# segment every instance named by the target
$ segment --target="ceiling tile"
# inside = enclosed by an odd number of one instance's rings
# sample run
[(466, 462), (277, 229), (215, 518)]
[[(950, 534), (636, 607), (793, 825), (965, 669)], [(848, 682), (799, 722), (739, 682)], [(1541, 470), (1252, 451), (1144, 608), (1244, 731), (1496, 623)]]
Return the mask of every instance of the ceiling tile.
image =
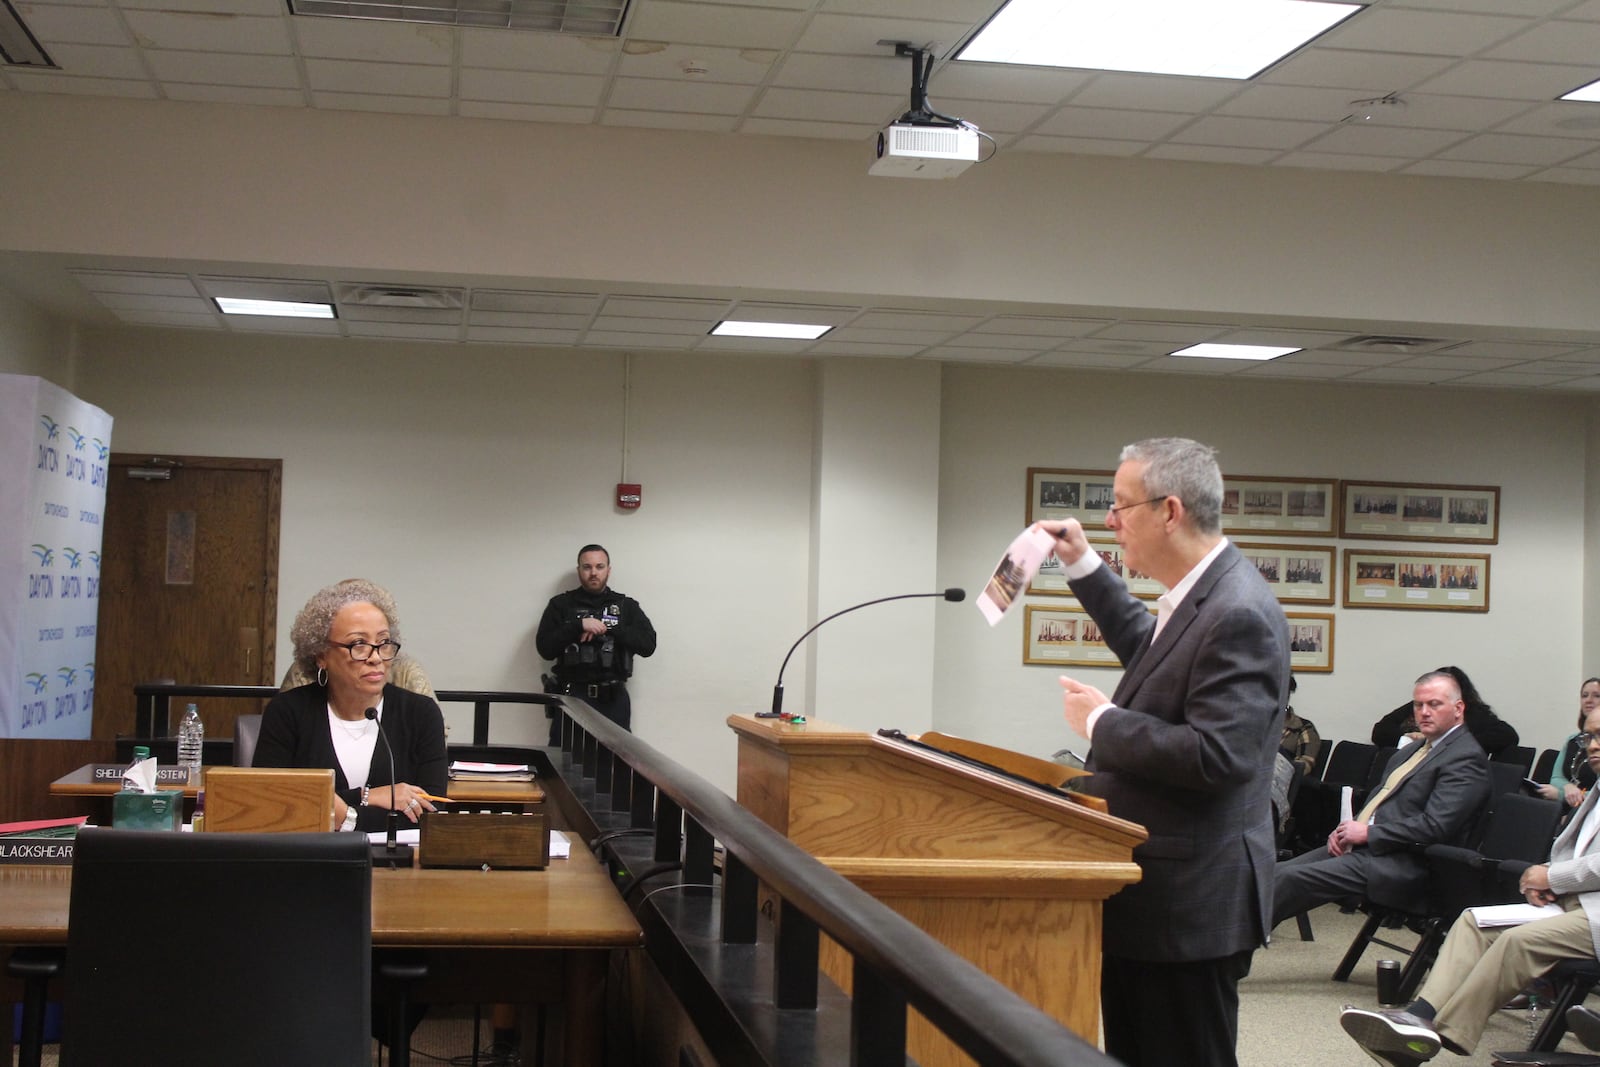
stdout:
[[(724, 48), (707, 46), (665, 45), (642, 50), (625, 49), (617, 62), (616, 73), (621, 76), (702, 82), (753, 85), (763, 82), (771, 73), (780, 53), (774, 50)], [(688, 74), (689, 69), (704, 70), (703, 74)]]
[(1180, 144), (1169, 141), (1152, 147), (1144, 153), (1147, 157), (1156, 158), (1205, 162), (1247, 164), (1258, 165), (1268, 163), (1278, 155), (1278, 149), (1232, 148), (1220, 146)]
[(1204, 111), (1215, 107), (1241, 91), (1241, 82), (1229, 79), (1215, 79), (1117, 72), (1098, 73), (1072, 99), (1072, 105), (1078, 106), (1160, 111)]
[(1577, 21), (1553, 20), (1533, 27), (1510, 41), (1488, 50), (1485, 58), (1579, 65), (1592, 65), (1600, 51), (1600, 24)]
[(901, 64), (905, 83), (909, 91), (911, 66), (910, 58), (895, 57), (893, 48), (877, 43), (881, 41), (908, 41), (931, 46), (935, 55), (942, 55), (971, 32), (974, 24), (965, 20), (947, 21), (930, 18), (888, 18), (879, 16), (821, 13), (814, 16), (791, 46), (795, 51), (893, 57)]
[(450, 100), (442, 97), (427, 98), (410, 96), (328, 92), (312, 92), (312, 100), (315, 107), (330, 109), (442, 116), (450, 114), (454, 106)]
[(942, 331), (947, 335), (971, 329), (983, 322), (984, 316), (966, 316), (941, 313), (894, 309), (881, 309), (867, 311), (852, 322), (852, 328), (899, 330)]
[(1318, 152), (1313, 150), (1290, 153), (1273, 160), (1274, 165), (1314, 169), (1382, 172), (1396, 169), (1403, 164), (1403, 160), (1392, 157), (1354, 155)]
[(219, 17), (192, 12), (135, 10), (127, 12), (125, 18), (143, 48), (230, 52), (241, 54), (291, 55), (294, 51), (282, 18), (245, 16)]
[(84, 289), (92, 293), (139, 293), (151, 295), (192, 296), (200, 295), (187, 275), (175, 274), (147, 274), (131, 272), (80, 270), (70, 270), (70, 274)]
[(1532, 25), (1531, 19), (1430, 10), (1388, 10), (1374, 7), (1360, 13), (1330, 31), (1318, 40), (1319, 46), (1342, 49), (1372, 50), (1381, 52), (1467, 56), (1495, 46)]
[(1256, 377), (1293, 378), (1319, 380), (1335, 380), (1351, 375), (1353, 368), (1346, 365), (1313, 362), (1293, 363), (1280, 359), (1263, 362), (1255, 366), (1242, 369), (1240, 375)]
[(508, 102), (462, 100), (457, 106), (458, 113), (464, 117), (484, 118), (532, 122), (544, 122), (578, 124), (586, 124), (594, 121), (598, 108), (594, 106), (568, 106), (533, 104), (519, 104)]
[(1028, 366), (1074, 367), (1119, 370), (1126, 370), (1141, 365), (1147, 357), (1122, 355), (1094, 352), (1085, 352), (1057, 350), (1042, 355), (1029, 362)]
[[(375, 62), (432, 65), (449, 65), (453, 63), (455, 32), (449, 27), (406, 22), (390, 22), (359, 19), (306, 17), (294, 21), (299, 54), (306, 57)], [(524, 36), (516, 31), (500, 31), (518, 36)]]
[(732, 133), (737, 122), (737, 115), (689, 114), (674, 112), (654, 112), (607, 107), (603, 113), (600, 120), (603, 125), (613, 126), (702, 131), (724, 133)]
[(272, 88), (241, 86), (221, 86), (168, 82), (163, 86), (165, 97), (173, 100), (259, 106), (293, 107), (307, 104), (306, 94), (298, 88)]
[(274, 88), (297, 88), (301, 85), (300, 69), (292, 57), (262, 56), (175, 51), (145, 50), (145, 56), (156, 78), (163, 81)]
[(1469, 138), (1439, 153), (1440, 158), (1470, 160), (1488, 162), (1554, 165), (1584, 154), (1593, 149), (1593, 143), (1574, 139), (1490, 133)]
[(15, 6), (25, 23), (49, 53), (57, 45), (65, 43), (130, 47), (135, 44), (112, 9), (97, 7), (75, 7), (50, 4), (29, 4), (19, 3)]
[(583, 337), (580, 343), (587, 347), (600, 347), (621, 349), (636, 348), (682, 350), (692, 347), (704, 335), (670, 335), (620, 331), (589, 330)]
[(447, 97), (451, 94), (452, 78), (450, 67), (435, 67), (394, 63), (366, 62), (326, 59), (306, 59), (305, 65), (308, 81), (314, 91), (359, 94), (386, 94), (417, 97)]
[(738, 128), (742, 133), (809, 138), (861, 141), (867, 154), (864, 158), (863, 169), (871, 162), (871, 149), (868, 142), (880, 131), (879, 123), (853, 123), (794, 120), (753, 116), (740, 122)]
[(468, 69), (460, 72), (460, 94), (463, 99), (469, 99), (571, 107), (592, 107), (598, 104), (605, 87), (605, 80), (601, 77), (582, 75), (560, 75), (538, 72)]
[(648, 111), (670, 111), (733, 116), (744, 113), (753, 101), (756, 90), (749, 85), (680, 80), (676, 81), (635, 78), (618, 78), (613, 81), (607, 107)]
[(1551, 100), (1594, 78), (1594, 69), (1590, 67), (1492, 60), (1467, 60), (1434, 77), (1412, 86), (1413, 92), (1533, 101)]
[(1463, 139), (1463, 134), (1456, 131), (1436, 131), (1374, 126), (1370, 124), (1341, 124), (1307, 146), (1310, 151), (1413, 158), (1431, 155)]
[(841, 356), (891, 358), (902, 358), (916, 355), (924, 351), (925, 346), (914, 344), (877, 344), (871, 343), (834, 341), (831, 334), (826, 338), (822, 339), (810, 349), (811, 354), (821, 356)]
[(1171, 138), (1173, 142), (1234, 147), (1288, 149), (1296, 147), (1326, 131), (1328, 124), (1320, 123), (1218, 116), (1209, 116), (1197, 120), (1174, 134)]
[(147, 76), (137, 48), (71, 44), (51, 45), (50, 56), (64, 74), (117, 79), (140, 79)]
[(1356, 90), (1353, 96), (1380, 96), (1388, 92), (1416, 88), (1418, 83), (1437, 74), (1453, 62), (1445, 57), (1412, 56), (1374, 52), (1354, 52), (1335, 49), (1310, 48), (1275, 66), (1256, 80), (1262, 84), (1298, 85)]
[(871, 56), (854, 56), (793, 53), (777, 67), (772, 79), (774, 85), (791, 88), (840, 90), (887, 95), (903, 95), (909, 107), (909, 60)]
[(598, 75), (607, 73), (618, 60), (623, 48), (623, 42), (613, 39), (530, 32), (468, 28), (461, 31), (460, 60), (463, 67), (474, 67)]
[(876, 122), (892, 117), (897, 110), (903, 110), (905, 102), (894, 96), (775, 88), (764, 91), (753, 113), (758, 117), (792, 119), (813, 121)]
[(515, 344), (529, 344), (571, 346), (577, 343), (579, 333), (575, 330), (567, 330), (469, 325), (467, 329), (467, 341), (472, 342)]
[[(930, 97), (941, 98), (947, 95), (973, 99), (1010, 101), (1047, 104), (1060, 102), (1090, 81), (1094, 75), (1085, 72), (1055, 68), (1030, 68), (1021, 76), (1015, 66), (962, 62), (947, 62), (937, 67), (929, 83)], [(902, 70), (901, 80), (909, 90), (909, 73)]]
[(1190, 121), (1191, 117), (1183, 114), (1145, 111), (1102, 109), (1072, 106), (1060, 110), (1031, 132), (1040, 134), (1121, 140), (1156, 140), (1166, 137)]
[(1532, 173), (1536, 168), (1527, 165), (1505, 164), (1436, 158), (1409, 164), (1397, 169), (1400, 173), (1429, 176), (1508, 180), (1524, 177)]
[(1074, 154), (1124, 156), (1138, 155), (1148, 147), (1148, 141), (1130, 140), (1126, 141), (1072, 137), (1043, 136), (1032, 133), (1019, 139), (1014, 145), (1018, 151), (1056, 152)]
[(120, 97), (154, 99), (157, 95), (156, 87), (147, 80), (134, 80), (74, 76), (58, 73), (17, 68), (3, 72), (4, 76), (10, 78), (19, 90), (23, 91), (88, 96)]
[(652, 0), (629, 15), (628, 32), (631, 39), (682, 43), (782, 49), (790, 45), (805, 23), (804, 13), (790, 10), (763, 10), (752, 7), (732, 7), (708, 4), (675, 2), (671, 0)]
[(1528, 180), (1533, 181), (1589, 185), (1600, 185), (1600, 169), (1583, 169), (1570, 167), (1552, 168), (1539, 171), (1530, 176)]

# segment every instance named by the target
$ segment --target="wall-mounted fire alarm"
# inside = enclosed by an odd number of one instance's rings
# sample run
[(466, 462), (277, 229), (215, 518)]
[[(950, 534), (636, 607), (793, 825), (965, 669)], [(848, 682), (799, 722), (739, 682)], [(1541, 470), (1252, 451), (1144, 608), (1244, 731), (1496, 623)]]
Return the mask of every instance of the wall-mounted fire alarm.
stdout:
[(635, 483), (618, 483), (616, 487), (616, 503), (619, 508), (632, 510), (640, 507), (642, 496), (642, 485)]

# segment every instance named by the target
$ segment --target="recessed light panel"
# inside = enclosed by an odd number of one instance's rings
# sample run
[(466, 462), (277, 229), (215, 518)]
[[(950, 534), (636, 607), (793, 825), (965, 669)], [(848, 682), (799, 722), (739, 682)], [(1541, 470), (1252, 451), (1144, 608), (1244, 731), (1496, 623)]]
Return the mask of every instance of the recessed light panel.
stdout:
[(1266, 361), (1299, 351), (1298, 347), (1287, 347), (1215, 343), (1202, 343), (1169, 353), (1173, 356), (1184, 357)]
[(1578, 88), (1564, 95), (1558, 99), (1571, 101), (1600, 102), (1600, 79)]
[(215, 302), (223, 314), (331, 319), (335, 317), (333, 306), (328, 304), (286, 301), (215, 297)]
[(1362, 8), (1360, 4), (1294, 0), (1009, 0), (955, 58), (962, 60), (1236, 79), (1249, 79)]
[(725, 320), (716, 325), (710, 332), (712, 336), (725, 336), (801, 340), (816, 340), (832, 329), (832, 325)]

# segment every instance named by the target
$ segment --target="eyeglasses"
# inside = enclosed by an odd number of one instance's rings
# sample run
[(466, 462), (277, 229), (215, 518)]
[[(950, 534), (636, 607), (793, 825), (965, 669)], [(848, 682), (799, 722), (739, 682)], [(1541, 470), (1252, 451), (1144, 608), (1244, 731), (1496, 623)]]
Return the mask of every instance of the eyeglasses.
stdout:
[(348, 643), (329, 642), (332, 647), (340, 647), (348, 650), (353, 660), (364, 661), (369, 659), (375, 650), (382, 661), (391, 661), (395, 659), (401, 647), (399, 643), (392, 640), (386, 640), (376, 644), (365, 641), (356, 641)]
[(1577, 736), (1578, 748), (1581, 750), (1585, 749), (1591, 744), (1600, 741), (1600, 734), (1592, 733), (1584, 733)]
[(1165, 501), (1170, 494), (1165, 494), (1134, 503), (1110, 506), (1107, 510), (1108, 514), (1118, 514), (1124, 511), (1146, 505)]

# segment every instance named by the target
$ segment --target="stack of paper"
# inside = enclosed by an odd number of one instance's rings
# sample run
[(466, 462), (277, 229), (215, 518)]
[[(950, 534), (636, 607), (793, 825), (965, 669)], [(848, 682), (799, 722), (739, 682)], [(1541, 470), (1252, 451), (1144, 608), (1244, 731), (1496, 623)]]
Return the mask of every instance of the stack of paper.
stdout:
[(1530, 922), (1563, 915), (1564, 911), (1557, 903), (1538, 906), (1525, 903), (1514, 903), (1501, 905), (1468, 908), (1479, 928), (1491, 928), (1517, 926)]
[(450, 779), (464, 781), (487, 781), (532, 782), (535, 777), (529, 764), (508, 764), (462, 761), (454, 761), (449, 765), (448, 774)]

